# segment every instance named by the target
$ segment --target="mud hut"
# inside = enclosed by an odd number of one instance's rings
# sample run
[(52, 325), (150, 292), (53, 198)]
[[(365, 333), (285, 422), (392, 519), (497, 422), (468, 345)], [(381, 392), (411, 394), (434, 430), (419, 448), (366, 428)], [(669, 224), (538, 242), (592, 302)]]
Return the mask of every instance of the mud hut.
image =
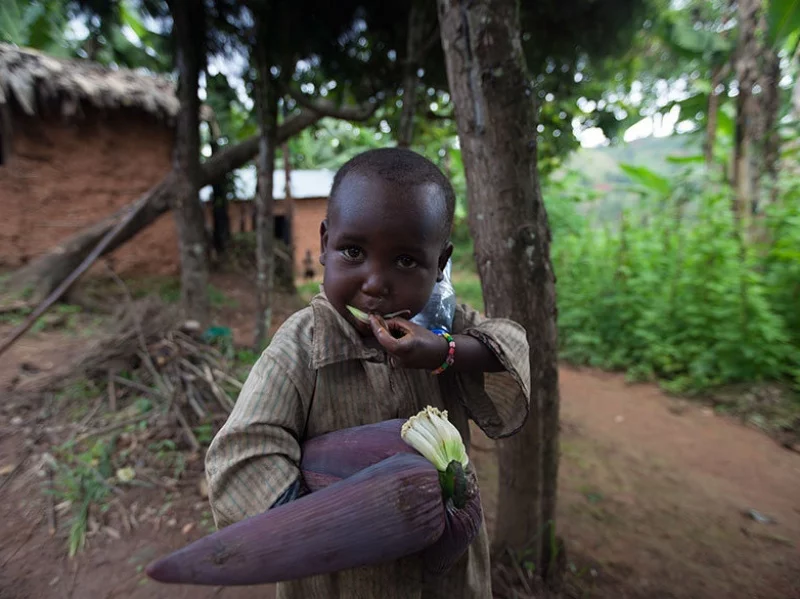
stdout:
[[(88, 61), (55, 58), (35, 51), (0, 43), (0, 204), (4, 208), (0, 225), (0, 269), (6, 270), (20, 267), (64, 239), (127, 204), (161, 180), (170, 169), (175, 119), (179, 105), (172, 82), (164, 78), (123, 69), (109, 69)], [(172, 216), (167, 214), (137, 237), (136, 242), (122, 247), (109, 257), (117, 271), (156, 274), (176, 273), (179, 265), (175, 229)]]

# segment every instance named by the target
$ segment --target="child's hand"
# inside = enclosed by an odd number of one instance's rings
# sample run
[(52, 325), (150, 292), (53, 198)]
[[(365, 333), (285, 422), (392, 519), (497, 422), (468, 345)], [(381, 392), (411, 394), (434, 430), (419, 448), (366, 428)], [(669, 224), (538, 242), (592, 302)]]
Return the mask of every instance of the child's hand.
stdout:
[(393, 318), (387, 321), (377, 315), (370, 315), (370, 326), (375, 337), (382, 347), (389, 353), (394, 364), (400, 367), (433, 370), (439, 367), (447, 357), (449, 346), (446, 339), (416, 324), (401, 318)]

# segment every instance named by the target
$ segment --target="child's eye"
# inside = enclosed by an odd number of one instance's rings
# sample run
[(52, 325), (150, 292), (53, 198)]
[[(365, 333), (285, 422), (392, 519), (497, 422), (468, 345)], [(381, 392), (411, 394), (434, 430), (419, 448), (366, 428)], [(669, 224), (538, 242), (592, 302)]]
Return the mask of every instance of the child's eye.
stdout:
[(342, 250), (342, 253), (346, 259), (353, 261), (359, 260), (363, 258), (363, 252), (361, 248), (355, 247), (349, 247)]
[(411, 269), (416, 267), (418, 262), (409, 256), (402, 256), (398, 258), (397, 263), (401, 268), (406, 269)]

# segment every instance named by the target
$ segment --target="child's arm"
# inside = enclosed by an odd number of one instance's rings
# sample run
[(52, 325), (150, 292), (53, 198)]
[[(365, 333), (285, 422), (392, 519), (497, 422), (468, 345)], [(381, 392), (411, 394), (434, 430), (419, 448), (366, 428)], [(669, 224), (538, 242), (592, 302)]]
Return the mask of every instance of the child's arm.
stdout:
[[(412, 322), (398, 318), (387, 321), (371, 316), (370, 322), (374, 335), (379, 342), (394, 358), (397, 365), (407, 368), (416, 368), (434, 370), (440, 366), (448, 355), (449, 345), (448, 340)], [(452, 366), (454, 372), (502, 372), (508, 369), (498, 358), (497, 352), (489, 348), (485, 342), (474, 336), (466, 334), (453, 334), (457, 357)], [(391, 333), (401, 333), (403, 337), (396, 337)], [(523, 340), (525, 331), (521, 331)]]
[(268, 350), (253, 367), (230, 416), (213, 440), (206, 456), (206, 472), (209, 485), (209, 499), (216, 524), (220, 528), (273, 507), (276, 502), (283, 503), (296, 497), (301, 491), (297, 484), (301, 481), (298, 464), (301, 456), (299, 440), (304, 424), (305, 412), (299, 386), (290, 375), (290, 365), (282, 363), (287, 360)]
[[(529, 412), (530, 390), (529, 349), (526, 332), (520, 325), (507, 319), (488, 319), (466, 306), (458, 306), (453, 325), (455, 352), (453, 365), (439, 375), (445, 393), (459, 397), (471, 416), (489, 437), (497, 438), (513, 434), (523, 425)], [(385, 322), (371, 315), (370, 319), (374, 335), (398, 366), (432, 371), (443, 363), (448, 352), (448, 342), (444, 338), (402, 318)], [(398, 339), (391, 334), (402, 333)]]

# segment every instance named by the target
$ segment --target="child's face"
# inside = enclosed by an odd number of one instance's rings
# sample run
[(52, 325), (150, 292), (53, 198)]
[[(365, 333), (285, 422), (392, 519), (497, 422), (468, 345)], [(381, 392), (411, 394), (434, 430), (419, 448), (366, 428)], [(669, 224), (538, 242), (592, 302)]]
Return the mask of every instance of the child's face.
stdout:
[(434, 184), (421, 184), (410, 188), (386, 181), (379, 177), (353, 173), (347, 175), (338, 188), (335, 204), (331, 206), (328, 218), (321, 226), (321, 262), (325, 266), (323, 283), (326, 295), (333, 306), (363, 334), (369, 334), (369, 327), (356, 320), (345, 308), (349, 305), (368, 313), (384, 315), (405, 310), (410, 311), (409, 318), (421, 311), (429, 298), (434, 284), (452, 252), (452, 245), (448, 242), (443, 221), (445, 214), (444, 203)]

